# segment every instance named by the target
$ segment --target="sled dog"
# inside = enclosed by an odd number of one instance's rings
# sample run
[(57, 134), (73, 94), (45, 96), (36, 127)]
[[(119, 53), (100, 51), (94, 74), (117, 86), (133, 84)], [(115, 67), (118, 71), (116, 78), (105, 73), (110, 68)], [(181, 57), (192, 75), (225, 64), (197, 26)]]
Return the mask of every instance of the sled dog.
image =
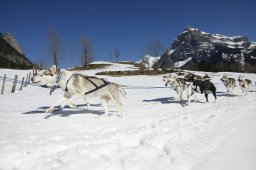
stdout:
[(188, 85), (190, 85), (188, 89), (189, 89), (190, 96), (189, 94), (188, 97), (189, 95), (188, 102), (185, 104), (190, 104), (191, 98), (196, 92), (199, 93), (203, 94), (203, 93), (205, 94), (206, 102), (208, 102), (208, 95), (211, 91), (212, 92), (216, 102), (217, 97), (216, 96), (216, 88), (212, 82), (211, 83), (209, 79), (203, 80), (199, 80), (194, 78), (196, 77), (192, 76), (186, 80), (188, 81), (186, 82), (192, 82)]
[(236, 88), (236, 83), (235, 79), (227, 76), (227, 74), (224, 74), (222, 78), (221, 79), (221, 80), (226, 88), (227, 89), (227, 93), (232, 93), (232, 92), (234, 88), (235, 86)]
[(177, 78), (177, 75), (174, 73), (169, 74), (166, 78), (165, 76), (163, 80), (165, 81), (165, 86), (168, 87), (168, 86), (176, 92), (180, 99), (180, 101), (183, 101), (183, 92), (188, 90), (186, 82), (187, 81), (183, 78)]
[(50, 113), (53, 111), (55, 106), (60, 105), (64, 108), (66, 102), (71, 108), (76, 108), (76, 105), (72, 103), (76, 99), (81, 97), (84, 98), (89, 108), (89, 104), (87, 102), (87, 98), (95, 97), (99, 97), (102, 105), (104, 109), (105, 113), (104, 115), (108, 115), (109, 110), (108, 108), (108, 104), (112, 99), (120, 111), (120, 117), (122, 117), (123, 109), (123, 105), (120, 100), (120, 93), (122, 96), (126, 96), (126, 92), (122, 89), (120, 85), (115, 84), (104, 79), (99, 78), (80, 74), (76, 74), (70, 71), (66, 70), (58, 71), (55, 65), (49, 70), (39, 72), (39, 74), (33, 77), (32, 80), (33, 83), (39, 83), (42, 85), (53, 87), (59, 86), (64, 92), (64, 96), (55, 102), (46, 112)]
[(239, 75), (238, 80), (240, 86), (242, 91), (242, 93), (246, 95), (249, 91), (250, 86), (252, 85), (252, 81), (248, 79), (244, 79), (246, 78), (242, 75)]

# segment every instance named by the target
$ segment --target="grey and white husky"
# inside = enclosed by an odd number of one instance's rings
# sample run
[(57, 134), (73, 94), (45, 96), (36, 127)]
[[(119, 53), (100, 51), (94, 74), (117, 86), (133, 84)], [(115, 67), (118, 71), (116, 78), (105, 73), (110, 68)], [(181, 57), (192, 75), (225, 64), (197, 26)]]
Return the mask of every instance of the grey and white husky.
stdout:
[(225, 86), (227, 90), (227, 93), (232, 93), (232, 92), (234, 88), (235, 86), (236, 88), (236, 83), (235, 79), (227, 76), (227, 74), (224, 74), (222, 78), (221, 79), (221, 80)]
[(163, 81), (165, 82), (165, 86), (167, 87), (170, 86), (170, 88), (174, 90), (176, 92), (179, 97), (181, 102), (183, 101), (183, 92), (186, 91), (187, 93), (187, 98), (189, 97), (188, 94), (189, 94), (188, 91), (188, 86), (185, 79), (183, 78), (177, 78), (177, 74), (175, 73), (171, 73), (167, 76), (163, 76)]
[(244, 79), (246, 78), (242, 75), (239, 75), (238, 80), (240, 86), (243, 94), (245, 94), (246, 95), (249, 91), (251, 85), (252, 87), (252, 81), (248, 79)]
[(71, 108), (76, 108), (76, 105), (72, 103), (76, 99), (81, 97), (84, 98), (89, 110), (89, 103), (87, 102), (87, 98), (95, 97), (99, 97), (102, 105), (104, 109), (105, 113), (104, 115), (108, 115), (109, 110), (108, 108), (108, 104), (112, 99), (120, 111), (120, 117), (122, 117), (123, 109), (123, 105), (120, 100), (120, 94), (125, 97), (126, 93), (120, 85), (110, 82), (105, 79), (103, 79), (91, 76), (88, 76), (80, 74), (76, 74), (70, 71), (66, 70), (58, 71), (55, 65), (49, 70), (41, 71), (31, 79), (33, 83), (41, 83), (39, 84), (53, 87), (58, 86), (64, 91), (64, 96), (55, 102), (46, 112), (51, 113), (54, 109), (54, 107), (60, 105), (64, 108), (65, 104), (68, 104)]

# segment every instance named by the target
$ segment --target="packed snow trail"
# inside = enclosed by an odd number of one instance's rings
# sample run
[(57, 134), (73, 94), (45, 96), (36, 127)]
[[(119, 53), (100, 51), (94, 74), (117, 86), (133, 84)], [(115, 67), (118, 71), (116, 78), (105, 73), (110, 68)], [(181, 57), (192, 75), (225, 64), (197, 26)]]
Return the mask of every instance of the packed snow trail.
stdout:
[[(255, 116), (255, 86), (247, 96), (241, 96), (241, 91), (237, 85), (233, 95), (225, 95), (225, 88), (220, 81), (221, 74), (217, 73), (212, 81), (218, 86), (217, 102), (213, 104), (213, 96), (209, 96), (209, 103), (205, 103), (204, 95), (198, 95), (199, 102), (191, 102), (190, 106), (183, 107), (178, 100), (176, 93), (172, 90), (165, 88), (161, 76), (139, 76), (117, 77), (106, 77), (111, 81), (124, 85), (131, 85), (125, 88), (129, 98), (124, 99), (125, 110), (123, 120), (118, 117), (118, 111), (113, 104), (110, 108), (110, 117), (100, 117), (104, 112), (97, 98), (90, 100), (92, 104), (91, 110), (85, 110), (86, 106), (82, 99), (77, 100), (78, 108), (72, 109), (67, 107), (62, 111), (56, 111), (51, 114), (43, 113), (51, 104), (63, 94), (60, 90), (56, 90), (53, 95), (49, 97), (49, 89), (34, 87), (29, 87), (17, 93), (0, 96), (0, 169), (7, 170), (76, 170), (80, 169), (93, 170), (152, 170), (165, 170), (169, 169), (180, 170), (188, 170), (206, 159), (208, 155), (215, 151), (233, 136), (249, 118)], [(255, 81), (253, 73), (245, 75)], [(239, 74), (231, 73), (236, 79)]]

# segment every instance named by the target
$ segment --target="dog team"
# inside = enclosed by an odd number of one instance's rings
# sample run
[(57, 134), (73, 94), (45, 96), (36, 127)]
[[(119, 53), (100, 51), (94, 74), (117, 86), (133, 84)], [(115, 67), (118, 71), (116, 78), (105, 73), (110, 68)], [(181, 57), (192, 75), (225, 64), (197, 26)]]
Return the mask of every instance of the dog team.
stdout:
[[(123, 105), (120, 99), (120, 95), (124, 97), (126, 96), (126, 92), (122, 88), (120, 85), (110, 82), (105, 79), (99, 78), (92, 76), (88, 76), (76, 73), (66, 70), (57, 70), (55, 65), (49, 70), (42, 71), (35, 75), (31, 79), (33, 83), (40, 83), (42, 86), (51, 87), (51, 93), (58, 87), (60, 87), (64, 93), (64, 96), (55, 102), (46, 112), (49, 113), (53, 111), (56, 106), (61, 105), (62, 110), (66, 104), (72, 108), (77, 108), (73, 101), (78, 98), (83, 98), (86, 102), (88, 111), (90, 109), (90, 105), (88, 102), (87, 98), (95, 97), (99, 97), (105, 112), (104, 116), (109, 114), (108, 104), (112, 99), (120, 111), (120, 117), (122, 117), (123, 109)], [(186, 92), (188, 100), (186, 104), (189, 105), (191, 101), (191, 97), (194, 96), (194, 99), (197, 100), (196, 93), (200, 93), (205, 95), (206, 102), (208, 102), (208, 94), (212, 93), (216, 101), (217, 98), (216, 93), (216, 88), (214, 84), (209, 80), (212, 78), (207, 75), (203, 76), (199, 76), (189, 72), (179, 72), (177, 73), (171, 73), (167, 76), (163, 76), (163, 80), (166, 87), (168, 86), (176, 92), (180, 99), (180, 101), (183, 101), (183, 93)], [(234, 78), (229, 77), (225, 73), (221, 79), (221, 80), (227, 89), (227, 94), (231, 93), (236, 86), (236, 82)], [(252, 81), (246, 78), (242, 75), (238, 76), (238, 81), (241, 88), (243, 94), (247, 94), (251, 85), (252, 85)]]
[[(196, 94), (197, 93), (205, 94), (206, 102), (208, 102), (208, 93), (212, 93), (215, 99), (214, 103), (217, 99), (216, 94), (216, 88), (214, 84), (209, 80), (211, 79), (208, 75), (202, 76), (204, 77), (188, 72), (180, 72), (176, 73), (171, 73), (167, 76), (163, 76), (163, 81), (165, 82), (165, 86), (168, 87), (168, 86), (176, 92), (180, 99), (180, 101), (183, 101), (183, 93), (187, 91), (187, 98), (188, 100), (186, 104), (190, 104), (191, 98), (193, 95), (195, 98), (197, 101)], [(221, 80), (227, 90), (227, 93), (230, 94), (236, 86), (236, 82), (234, 78), (226, 76), (228, 74), (224, 74)], [(245, 79), (244, 75), (239, 75), (238, 80), (242, 93), (246, 95), (249, 91), (249, 90), (252, 85), (252, 81), (248, 79)]]

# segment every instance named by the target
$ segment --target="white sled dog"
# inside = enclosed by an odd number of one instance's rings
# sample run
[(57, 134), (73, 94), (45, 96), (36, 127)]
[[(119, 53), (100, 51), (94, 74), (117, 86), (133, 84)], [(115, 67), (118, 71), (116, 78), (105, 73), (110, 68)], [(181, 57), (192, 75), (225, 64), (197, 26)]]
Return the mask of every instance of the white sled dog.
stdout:
[(248, 79), (244, 79), (246, 78), (242, 75), (239, 75), (238, 80), (240, 86), (243, 94), (247, 94), (249, 91), (250, 86), (252, 85), (252, 81)]
[[(173, 73), (171, 73), (167, 76), (163, 76), (163, 81), (165, 82), (165, 86), (168, 87), (168, 84), (172, 90), (173, 89), (176, 92), (179, 97), (181, 102), (184, 100), (183, 97), (183, 92), (186, 91), (188, 95), (188, 84), (187, 86), (186, 81), (184, 78), (177, 78), (177, 74)], [(187, 97), (188, 98), (190, 96), (187, 96)]]
[(126, 93), (121, 87), (121, 86), (108, 81), (107, 80), (91, 76), (81, 75), (83, 74), (77, 74), (67, 70), (63, 70), (61, 71), (57, 70), (55, 64), (50, 70), (42, 71), (37, 75), (32, 78), (32, 83), (39, 83), (42, 85), (53, 87), (60, 86), (64, 93), (64, 96), (55, 102), (46, 112), (51, 113), (54, 109), (54, 107), (60, 105), (64, 108), (66, 102), (71, 108), (76, 108), (76, 105), (72, 103), (76, 99), (80, 97), (84, 98), (89, 110), (89, 105), (86, 99), (92, 97), (99, 97), (102, 105), (104, 109), (105, 113), (104, 115), (108, 115), (109, 110), (108, 105), (109, 101), (113, 100), (116, 105), (120, 111), (120, 117), (122, 117), (123, 111), (123, 105), (120, 100), (120, 94), (125, 97)]
[(226, 88), (227, 89), (227, 93), (232, 93), (232, 92), (234, 88), (235, 86), (236, 88), (236, 83), (235, 79), (227, 76), (227, 74), (224, 74), (222, 78), (221, 79), (221, 80)]

